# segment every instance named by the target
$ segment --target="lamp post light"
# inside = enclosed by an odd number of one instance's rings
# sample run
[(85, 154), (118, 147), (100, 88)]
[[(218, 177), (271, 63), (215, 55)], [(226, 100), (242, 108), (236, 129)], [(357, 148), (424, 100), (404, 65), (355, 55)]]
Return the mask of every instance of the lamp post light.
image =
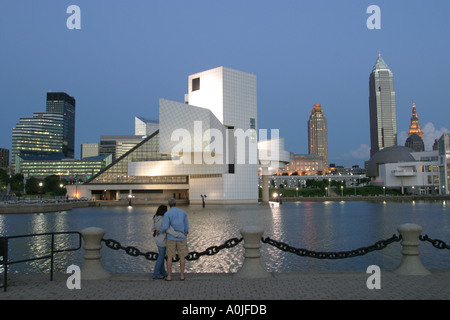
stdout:
[(296, 187), (296, 197), (298, 197), (298, 187)]
[(343, 186), (341, 184), (341, 197), (343, 197)]
[(327, 196), (328, 196), (328, 187), (325, 187), (326, 194), (324, 195)]
[(385, 186), (383, 186), (383, 191), (385, 197), (386, 195)]

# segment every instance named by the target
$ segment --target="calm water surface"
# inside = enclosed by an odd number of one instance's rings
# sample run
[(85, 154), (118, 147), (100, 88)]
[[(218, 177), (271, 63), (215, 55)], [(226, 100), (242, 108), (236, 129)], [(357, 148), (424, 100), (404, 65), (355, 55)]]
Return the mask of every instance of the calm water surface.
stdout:
[[(394, 234), (398, 234), (397, 226), (404, 223), (416, 223), (423, 227), (422, 233), (450, 244), (450, 204), (445, 201), (426, 202), (417, 201), (413, 202), (286, 202), (278, 207), (258, 205), (194, 206), (181, 206), (187, 213), (190, 224), (190, 234), (188, 238), (189, 251), (202, 251), (211, 246), (220, 245), (230, 238), (241, 236), (238, 230), (244, 226), (255, 225), (264, 228), (264, 235), (295, 247), (318, 251), (345, 251), (371, 245), (380, 240), (389, 238)], [(111, 207), (81, 208), (63, 212), (39, 214), (16, 214), (0, 215), (0, 235), (7, 236), (36, 233), (67, 231), (79, 231), (87, 227), (99, 227), (107, 231), (104, 237), (119, 241), (124, 246), (134, 246), (144, 252), (157, 250), (151, 234), (152, 218), (158, 206), (137, 207)], [(269, 245), (262, 243), (262, 260), (268, 271), (282, 272), (297, 271), (364, 270), (373, 263), (388, 271), (397, 268), (401, 258), (401, 244), (397, 242), (380, 251), (376, 251), (360, 257), (337, 260), (321, 260), (297, 256), (291, 253), (285, 253)], [(213, 256), (204, 256), (196, 261), (187, 261), (187, 272), (237, 272), (242, 264), (244, 251), (242, 243), (232, 249), (225, 249)], [(123, 250), (116, 251), (102, 245), (102, 263), (110, 273), (153, 272), (154, 262), (141, 257), (130, 257)], [(35, 238), (10, 240), (10, 261), (48, 253), (49, 236)], [(436, 249), (427, 242), (421, 242), (420, 248), (422, 261), (427, 269), (450, 269), (450, 251)], [(82, 265), (84, 249), (72, 253), (57, 254), (55, 261), (55, 270), (63, 273), (70, 264)], [(33, 263), (10, 265), (10, 272), (40, 272), (49, 270), (49, 262), (41, 260)], [(77, 245), (77, 236), (57, 236), (58, 243), (62, 243), (61, 248)], [(177, 262), (174, 266), (175, 273), (178, 267)]]

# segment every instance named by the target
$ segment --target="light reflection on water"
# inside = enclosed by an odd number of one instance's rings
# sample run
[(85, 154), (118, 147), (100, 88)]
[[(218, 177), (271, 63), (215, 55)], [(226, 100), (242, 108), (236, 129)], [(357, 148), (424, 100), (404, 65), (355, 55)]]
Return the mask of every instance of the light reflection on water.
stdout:
[[(230, 238), (241, 237), (239, 229), (245, 226), (254, 225), (262, 227), (265, 231), (264, 235), (295, 247), (316, 251), (345, 251), (371, 245), (380, 240), (389, 238), (397, 233), (397, 226), (408, 221), (423, 226), (423, 233), (450, 243), (450, 209), (445, 201), (428, 202), (416, 201), (407, 203), (395, 202), (286, 202), (279, 206), (257, 205), (195, 206), (184, 206), (190, 222), (190, 234), (188, 238), (189, 251), (202, 251), (211, 246), (220, 245)], [(0, 234), (4, 236), (63, 231), (78, 231), (91, 226), (99, 227), (107, 231), (104, 237), (119, 241), (124, 246), (135, 246), (143, 252), (157, 251), (151, 233), (152, 219), (157, 206), (111, 207), (82, 208), (64, 212), (37, 214), (0, 215)], [(400, 243), (394, 243), (383, 250), (370, 253), (362, 257), (334, 260), (321, 260), (296, 256), (262, 243), (262, 260), (268, 271), (284, 272), (293, 271), (362, 270), (373, 263), (384, 269), (395, 269), (401, 260)], [(242, 264), (244, 248), (241, 244), (233, 248), (225, 249), (213, 256), (203, 256), (198, 261), (187, 261), (186, 272), (236, 272)], [(107, 248), (103, 243), (102, 262), (106, 269), (113, 273), (142, 272), (152, 273), (154, 262), (141, 257), (131, 257), (121, 250), (117, 251)], [(28, 257), (48, 254), (49, 237), (37, 237), (29, 239), (10, 239), (10, 261)], [(428, 269), (450, 269), (450, 251), (436, 249), (429, 244), (421, 242), (421, 260)], [(55, 255), (55, 270), (63, 273), (71, 263), (81, 265), (83, 250)], [(40, 272), (49, 270), (49, 261), (37, 261), (32, 263), (11, 265), (10, 272)], [(77, 236), (61, 236), (57, 238), (61, 248), (77, 247)], [(178, 271), (176, 262), (173, 271)]]

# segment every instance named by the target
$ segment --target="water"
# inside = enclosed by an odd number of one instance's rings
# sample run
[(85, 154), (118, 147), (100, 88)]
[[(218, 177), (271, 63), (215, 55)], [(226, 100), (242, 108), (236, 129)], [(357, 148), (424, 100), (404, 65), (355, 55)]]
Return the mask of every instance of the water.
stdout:
[[(412, 202), (286, 202), (278, 207), (258, 205), (194, 206), (183, 206), (190, 220), (190, 234), (188, 238), (189, 251), (202, 251), (211, 246), (220, 245), (230, 238), (241, 237), (239, 230), (242, 226), (254, 225), (262, 227), (265, 231), (264, 236), (287, 243), (294, 247), (317, 251), (347, 251), (371, 245), (380, 240), (389, 238), (394, 234), (398, 234), (397, 226), (404, 223), (416, 223), (423, 227), (422, 233), (450, 244), (450, 204), (445, 201), (428, 202), (416, 201)], [(157, 206), (103, 207), (74, 209), (70, 211), (40, 214), (18, 214), (0, 215), (0, 235), (7, 236), (36, 233), (67, 231), (79, 231), (87, 227), (99, 227), (107, 231), (104, 237), (119, 241), (124, 246), (135, 246), (142, 252), (152, 251), (157, 252), (151, 233), (152, 219)], [(280, 272), (301, 271), (366, 270), (369, 265), (375, 264), (386, 270), (396, 269), (401, 260), (401, 244), (396, 241), (383, 250), (370, 253), (364, 256), (339, 260), (322, 260), (297, 256), (262, 243), (262, 261), (268, 271)], [(213, 256), (203, 256), (199, 260), (187, 262), (186, 272), (237, 272), (242, 264), (244, 251), (242, 243), (233, 248), (225, 249)], [(101, 252), (103, 266), (112, 273), (151, 273), (155, 263), (142, 257), (130, 257), (123, 250), (115, 251), (103, 245)], [(29, 239), (10, 239), (10, 261), (30, 257), (48, 254), (49, 236)], [(450, 250), (440, 250), (433, 247), (427, 242), (420, 242), (421, 260), (427, 269), (450, 269)], [(55, 271), (64, 272), (70, 264), (82, 265), (84, 249), (73, 252), (55, 255)], [(41, 261), (11, 265), (8, 272), (49, 272), (49, 261)], [(77, 236), (57, 236), (61, 248), (77, 246)], [(174, 263), (174, 272), (178, 270), (178, 263)]]

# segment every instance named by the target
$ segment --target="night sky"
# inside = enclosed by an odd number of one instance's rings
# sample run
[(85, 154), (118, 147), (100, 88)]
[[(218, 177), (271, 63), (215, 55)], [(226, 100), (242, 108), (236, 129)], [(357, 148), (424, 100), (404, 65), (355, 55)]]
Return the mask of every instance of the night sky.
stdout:
[[(224, 66), (256, 74), (258, 87), (258, 129), (279, 129), (287, 151), (307, 154), (307, 121), (314, 103), (321, 104), (328, 122), (329, 162), (339, 165), (362, 165), (369, 157), (370, 142), (369, 125), (369, 75), (380, 51), (394, 75), (394, 89), (396, 93), (398, 144), (404, 145), (409, 127), (413, 100), (416, 105), (426, 150), (430, 150), (433, 141), (450, 127), (450, 40), (450, 0), (416, 1), (322, 1), (204, 0), (118, 1), (114, 0), (64, 1), (36, 1), (8, 0), (0, 3), (0, 147), (11, 149), (12, 130), (21, 117), (31, 117), (34, 112), (45, 111), (46, 91), (63, 91), (76, 98), (76, 157), (80, 156), (80, 143), (99, 142), (101, 135), (121, 135), (134, 134), (134, 116), (158, 118), (158, 98), (184, 102), (188, 75), (220, 66)], [(67, 21), (73, 14), (65, 12), (71, 4), (80, 7), (80, 29), (67, 29)], [(373, 14), (365, 12), (371, 4), (380, 7), (380, 29), (369, 29), (366, 23)]]

